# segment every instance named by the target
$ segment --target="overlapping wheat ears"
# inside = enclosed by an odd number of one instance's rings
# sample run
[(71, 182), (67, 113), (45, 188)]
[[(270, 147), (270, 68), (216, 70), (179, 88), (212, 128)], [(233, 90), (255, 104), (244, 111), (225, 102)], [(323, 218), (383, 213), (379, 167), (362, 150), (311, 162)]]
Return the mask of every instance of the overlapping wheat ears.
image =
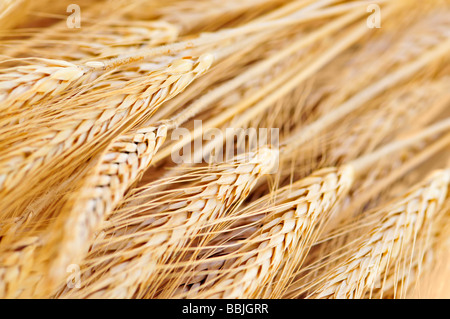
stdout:
[[(68, 23), (67, 7), (72, 1), (0, 0), (0, 298), (373, 298), (450, 297), (450, 290), (441, 283), (450, 277), (446, 261), (450, 255), (450, 5), (449, 1), (377, 0), (382, 25), (373, 27), (367, 1), (327, 0), (188, 0), (78, 1), (80, 28)], [(258, 144), (247, 132), (251, 129), (277, 130), (277, 137)], [(212, 128), (226, 133), (228, 128), (243, 130), (213, 138), (203, 135)], [(173, 156), (192, 149), (191, 161), (178, 163)], [(226, 159), (217, 161), (217, 149), (227, 149)], [(173, 133), (181, 128), (190, 133), (179, 139)]]

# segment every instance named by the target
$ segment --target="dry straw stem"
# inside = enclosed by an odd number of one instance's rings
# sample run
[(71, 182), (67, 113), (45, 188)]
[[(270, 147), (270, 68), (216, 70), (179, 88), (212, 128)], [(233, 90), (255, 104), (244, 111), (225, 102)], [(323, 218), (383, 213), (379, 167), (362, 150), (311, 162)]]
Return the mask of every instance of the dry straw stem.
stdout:
[[(163, 263), (165, 259), (182, 247), (207, 223), (222, 216), (244, 199), (261, 176), (269, 172), (277, 161), (278, 152), (267, 148), (262, 148), (256, 151), (236, 159), (231, 163), (219, 167), (208, 174), (199, 175), (197, 182), (183, 191), (174, 190), (175, 198), (169, 199), (162, 202), (156, 201), (148, 204), (149, 209), (142, 211), (146, 206), (138, 203), (141, 196), (136, 196), (137, 207), (120, 212), (111, 217), (112, 228), (105, 230), (106, 234), (105, 239), (96, 244), (95, 249), (86, 260), (87, 271), (94, 274), (86, 279), (85, 286), (79, 291), (67, 291), (62, 297), (73, 297), (131, 298), (138, 293), (148, 292), (154, 283), (151, 279), (158, 265)], [(131, 214), (135, 209), (142, 210), (138, 215)]]
[(34, 64), (5, 69), (0, 73), (0, 107), (2, 111), (1, 121), (3, 122), (9, 118), (9, 112), (15, 109), (19, 109), (27, 105), (33, 105), (43, 100), (57, 96), (67, 89), (71, 85), (89, 73), (87, 68), (68, 62), (60, 60), (42, 59), (38, 59), (38, 63)]
[(426, 66), (447, 57), (447, 53), (450, 48), (450, 39), (449, 39), (425, 53), (415, 60), (401, 67), (397, 70), (391, 73), (382, 79), (359, 92), (341, 105), (313, 123), (305, 127), (300, 129), (284, 142), (286, 145), (286, 153), (292, 153), (299, 145), (303, 144), (328, 127), (337, 121), (343, 118), (350, 113), (358, 109), (368, 101), (402, 81), (404, 81), (416, 73), (420, 71)]
[(66, 207), (61, 210), (65, 212), (55, 224), (51, 243), (48, 248), (54, 251), (50, 268), (51, 279), (56, 283), (60, 282), (60, 278), (66, 275), (65, 270), (69, 264), (79, 264), (87, 251), (96, 231), (98, 231), (103, 221), (115, 208), (122, 199), (127, 189), (135, 183), (149, 166), (154, 155), (165, 140), (167, 133), (166, 126), (140, 128), (135, 132), (122, 135), (114, 142), (100, 158), (96, 167), (81, 188), (79, 192), (75, 192)]
[(382, 101), (380, 106), (379, 99), (375, 99), (375, 106), (367, 105), (368, 110), (362, 110), (362, 114), (359, 114), (349, 121), (345, 121), (342, 126), (335, 129), (331, 135), (338, 137), (333, 139), (332, 148), (327, 156), (327, 162), (334, 163), (346, 162), (371, 151), (375, 150), (378, 146), (390, 141), (410, 130), (419, 130), (425, 125), (436, 118), (447, 106), (450, 101), (450, 78), (446, 77), (431, 81), (422, 81), (404, 86), (395, 91), (387, 97), (381, 96)]
[(277, 5), (282, 4), (288, 0), (231, 0), (227, 1), (213, 0), (202, 0), (193, 2), (187, 1), (176, 2), (163, 7), (156, 12), (161, 15), (160, 19), (167, 21), (179, 27), (182, 34), (187, 34), (196, 32), (200, 30), (206, 30), (210, 31), (215, 30), (231, 22), (236, 25), (236, 20), (242, 23), (250, 18), (243, 18), (244, 14), (253, 16)]
[(20, 58), (31, 56), (68, 61), (90, 60), (111, 57), (144, 47), (153, 47), (173, 42), (178, 38), (178, 31), (176, 27), (164, 21), (137, 21), (117, 20), (111, 21), (107, 20), (106, 22), (101, 22), (69, 32), (65, 23), (56, 25), (50, 28), (51, 32), (38, 33), (25, 42), (22, 39), (5, 41), (1, 44), (7, 48), (11, 46), (11, 50), (6, 50), (3, 54), (10, 57)]
[[(114, 68), (118, 65), (127, 64), (131, 62), (137, 62), (157, 55), (172, 54), (194, 48), (198, 48), (202, 46), (210, 46), (225, 41), (230, 40), (268, 30), (272, 28), (280, 28), (299, 24), (303, 22), (319, 20), (323, 18), (341, 14), (357, 7), (360, 9), (365, 5), (361, 2), (351, 5), (345, 5), (333, 7), (321, 10), (317, 9), (324, 7), (330, 2), (335, 2), (330, 0), (324, 0), (316, 4), (309, 6), (282, 18), (268, 21), (260, 21), (252, 22), (240, 27), (221, 30), (213, 33), (204, 33), (193, 39), (155, 48), (139, 50), (133, 53), (124, 55), (118, 58), (106, 62), (98, 68), (105, 70)], [(359, 10), (360, 15), (365, 14)]]
[[(349, 96), (354, 95), (362, 88), (382, 78), (388, 73), (399, 66), (415, 59), (429, 49), (448, 39), (448, 15), (449, 11), (444, 8), (427, 10), (421, 5), (414, 7), (408, 8), (408, 15), (401, 15), (401, 19), (384, 19), (383, 26), (375, 36), (357, 51), (353, 50), (342, 55), (337, 59), (325, 70), (318, 75), (318, 81), (326, 82), (329, 90), (334, 93), (324, 102), (332, 107), (345, 101)], [(342, 82), (330, 82), (329, 79), (335, 79), (338, 73)], [(376, 63), (368, 63), (368, 61), (376, 61)], [(346, 86), (341, 83), (348, 83)]]
[[(234, 44), (230, 45), (224, 41), (223, 49), (216, 47), (216, 53), (218, 56), (217, 62), (207, 74), (193, 83), (181, 94), (164, 105), (164, 107), (160, 108), (153, 118), (156, 121), (171, 118), (178, 114), (188, 105), (215, 87), (228, 80), (238, 75), (246, 70), (249, 64), (261, 58), (262, 52), (273, 47), (273, 32), (264, 32), (264, 33), (249, 37), (244, 40), (239, 41)], [(216, 110), (215, 106), (209, 109)], [(284, 34), (282, 38), (286, 37)]]
[[(198, 58), (185, 58), (177, 60), (165, 68), (151, 72), (147, 75), (139, 77), (130, 83), (126, 83), (121, 95), (116, 91), (115, 98), (107, 102), (100, 100), (97, 107), (88, 106), (90, 111), (86, 113), (79, 111), (85, 107), (77, 106), (77, 112), (65, 112), (70, 115), (70, 122), (65, 118), (54, 120), (51, 127), (47, 129), (44, 140), (40, 135), (40, 144), (37, 140), (33, 148), (19, 149), (2, 155), (0, 174), (0, 189), (4, 194), (13, 189), (25, 177), (37, 171), (52, 162), (61, 155), (77, 148), (82, 144), (88, 144), (97, 141), (103, 136), (107, 135), (107, 130), (111, 131), (131, 122), (136, 121), (142, 118), (151, 116), (161, 104), (179, 93), (196, 78), (208, 70), (213, 61), (213, 56), (208, 53)], [(30, 135), (30, 140), (34, 139)]]
[[(234, 106), (229, 108), (215, 118), (208, 121), (202, 125), (203, 130), (220, 126), (226, 121), (245, 110), (251, 105), (266, 96), (268, 92), (276, 90), (270, 97), (260, 102), (248, 112), (257, 113), (267, 108), (282, 95), (287, 93), (300, 83), (316, 72), (327, 63), (365, 34), (367, 30), (366, 27), (359, 27), (354, 30), (321, 56), (294, 77), (292, 77), (295, 72), (291, 70), (275, 79), (270, 83), (247, 98)], [(205, 94), (186, 109), (168, 122), (169, 126), (176, 127), (190, 118), (221, 97), (268, 70), (276, 64), (279, 63), (290, 56), (295, 52), (319, 40), (326, 35), (336, 31), (347, 25), (362, 15), (359, 11), (348, 13), (343, 17), (331, 22), (319, 30), (308, 36), (299, 40), (281, 51), (257, 64), (246, 72)], [(154, 162), (157, 163), (171, 154), (174, 149), (180, 149), (184, 146), (200, 136), (204, 132), (201, 130), (195, 130), (192, 134), (181, 139), (175, 144), (162, 150), (155, 157)], [(285, 86), (280, 87), (280, 83), (289, 84)], [(251, 116), (246, 114), (243, 118), (251, 118)], [(236, 122), (237, 127), (241, 126)], [(287, 78), (291, 78), (287, 83)]]
[[(246, 110), (240, 121), (232, 124), (238, 127), (269, 107), (282, 96), (287, 94), (326, 64), (367, 32), (366, 26), (356, 28), (318, 58), (310, 63), (301, 70), (290, 75), (285, 74), (277, 78), (256, 93), (212, 119), (202, 125), (203, 130), (218, 126), (242, 111)], [(323, 130), (357, 109), (363, 107), (364, 103), (419, 71), (425, 66), (442, 57), (449, 48), (450, 40), (432, 50), (424, 55), (362, 91), (337, 108), (311, 124), (301, 129), (285, 142), (290, 151), (285, 152), (294, 154), (299, 145), (306, 143)], [(155, 158), (155, 164), (169, 155), (173, 149), (179, 149), (196, 138), (200, 137), (203, 131), (198, 129), (169, 148), (162, 149)], [(175, 124), (182, 122), (207, 104), (217, 95), (204, 95), (189, 108), (174, 119)], [(356, 12), (342, 18), (341, 21), (337, 20), (329, 25), (331, 30), (341, 23), (358, 16), (361, 12)], [(205, 149), (203, 154), (195, 154), (196, 158), (203, 157), (220, 141), (212, 141)], [(236, 78), (217, 89), (219, 95), (221, 90), (227, 90), (226, 86), (236, 83), (240, 79)], [(395, 6), (391, 11), (385, 10), (385, 15), (391, 14), (400, 8)], [(314, 34), (305, 39), (306, 43), (311, 39), (316, 39), (318, 35)], [(262, 98), (264, 99), (248, 110), (250, 105)], [(283, 51), (287, 52), (295, 47), (295, 44)], [(322, 31), (327, 32), (328, 28), (326, 25), (318, 34)], [(302, 47), (302, 40), (298, 45)], [(273, 91), (272, 95), (267, 93)], [(243, 73), (242, 77), (247, 76)]]
[(450, 181), (450, 169), (436, 172), (401, 198), (381, 209), (377, 212), (383, 218), (358, 244), (356, 251), (314, 283), (316, 287), (308, 293), (311, 298), (362, 298), (366, 292), (372, 289), (386, 268), (397, 261), (411, 243), (415, 243), (416, 238), (420, 232), (428, 228), (430, 222), (441, 208), (447, 195)]
[[(416, 143), (422, 139), (446, 130), (450, 127), (450, 118), (428, 128), (408, 139), (394, 142), (360, 159), (353, 161), (339, 169), (331, 168), (316, 172), (309, 177), (291, 185), (274, 194), (269, 194), (265, 202), (270, 202), (270, 198), (276, 198), (275, 205), (266, 210), (272, 211), (264, 221), (262, 229), (249, 238), (248, 242), (237, 254), (238, 258), (220, 275), (216, 282), (205, 282), (206, 287), (213, 286), (203, 292), (200, 285), (195, 292), (198, 297), (215, 298), (254, 298), (259, 296), (270, 297), (282, 295), (296, 268), (300, 267), (310, 247), (322, 230), (322, 225), (331, 214), (333, 208), (343, 197), (347, 195), (354, 181), (354, 175), (360, 174), (381, 158)], [(241, 217), (246, 214), (241, 212)]]
[[(333, 32), (340, 31), (344, 27), (363, 15), (359, 9), (351, 12), (343, 17), (328, 23), (317, 31), (297, 40), (292, 44), (280, 51), (253, 66), (241, 74), (209, 92), (194, 102), (185, 110), (171, 119), (171, 126), (175, 127), (180, 125), (190, 118), (194, 116), (215, 102), (226, 96), (246, 83), (251, 81), (260, 76), (272, 68), (277, 64), (287, 59), (300, 50), (320, 40)], [(344, 6), (341, 8), (337, 7), (329, 11), (334, 14), (347, 13), (351, 8)], [(305, 14), (316, 8), (308, 7), (301, 12)], [(325, 17), (328, 11), (325, 10), (323, 12), (319, 12), (318, 16)]]
[[(292, 32), (300, 27), (287, 27), (282, 29), (276, 29), (264, 31), (248, 37), (238, 39), (234, 43), (224, 42), (213, 48), (217, 56), (218, 63), (211, 70), (208, 74), (191, 85), (187, 90), (165, 105), (154, 117), (160, 120), (171, 118), (177, 122), (172, 125), (179, 125), (188, 119), (199, 113), (208, 113), (209, 110), (215, 113), (223, 111), (219, 108), (228, 106), (222, 106), (224, 100), (231, 100), (238, 90), (241, 91), (255, 86), (254, 82), (258, 82), (262, 78), (266, 78), (270, 72), (271, 75), (274, 68), (263, 67), (265, 64), (258, 62), (266, 59), (276, 51), (280, 51), (280, 47), (287, 47), (287, 43), (298, 42), (292, 39)], [(256, 72), (261, 71), (245, 78), (240, 79), (238, 86), (225, 84), (225, 82), (242, 74), (247, 72), (254, 63), (258, 64), (258, 68), (255, 67)], [(289, 55), (288, 58), (279, 57), (278, 64), (286, 64), (288, 60), (292, 59)], [(228, 90), (223, 92), (217, 89), (220, 86), (227, 86)], [(189, 110), (183, 111), (184, 106)]]

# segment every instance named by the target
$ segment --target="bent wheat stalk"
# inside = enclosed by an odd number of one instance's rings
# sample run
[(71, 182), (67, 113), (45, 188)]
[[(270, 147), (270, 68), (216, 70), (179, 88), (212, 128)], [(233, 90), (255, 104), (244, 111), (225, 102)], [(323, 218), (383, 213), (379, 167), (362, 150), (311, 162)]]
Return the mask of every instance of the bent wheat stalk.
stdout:
[(81, 262), (90, 245), (94, 235), (105, 218), (112, 212), (123, 197), (126, 191), (144, 172), (149, 166), (154, 155), (165, 140), (167, 133), (167, 128), (163, 125), (159, 127), (140, 128), (133, 134), (127, 134), (119, 137), (100, 159), (93, 173), (79, 191), (74, 194), (68, 204), (62, 211), (66, 212), (60, 216), (54, 227), (52, 242), (48, 243), (50, 249), (54, 251), (50, 265), (52, 281), (58, 283), (65, 274), (65, 270), (69, 264), (77, 264)]

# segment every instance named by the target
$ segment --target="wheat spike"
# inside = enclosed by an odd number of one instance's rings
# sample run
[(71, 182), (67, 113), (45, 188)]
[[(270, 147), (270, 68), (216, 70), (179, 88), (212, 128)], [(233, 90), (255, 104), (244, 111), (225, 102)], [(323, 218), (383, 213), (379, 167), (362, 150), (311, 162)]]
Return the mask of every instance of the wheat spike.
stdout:
[(136, 117), (150, 116), (163, 102), (178, 94), (196, 78), (208, 70), (214, 59), (210, 54), (206, 54), (197, 59), (191, 58), (181, 59), (174, 62), (166, 69), (152, 72), (147, 76), (143, 76), (133, 83), (139, 85), (132, 93), (117, 95), (114, 101), (109, 101), (107, 105), (90, 110), (86, 115), (78, 111), (74, 113), (70, 123), (63, 119), (62, 122), (55, 120), (46, 137), (40, 144), (36, 143), (31, 154), (28, 146), (26, 153), (19, 151), (10, 153), (6, 158), (10, 159), (0, 169), (0, 189), (3, 193), (12, 189), (25, 177), (56, 158), (61, 154), (83, 143), (88, 143), (106, 134), (107, 130), (124, 124), (132, 120), (136, 121)]
[(368, 1), (310, 0), (80, 0), (0, 0), (0, 229), (0, 298), (403, 298), (446, 295), (445, 282), (449, 278), (450, 194), (450, 126), (449, 89), (450, 11), (448, 0), (379, 0), (369, 6)]
[(419, 232), (441, 207), (447, 195), (450, 178), (450, 169), (436, 172), (423, 183), (412, 190), (402, 198), (379, 211), (382, 218), (381, 222), (371, 230), (360, 244), (357, 251), (321, 279), (321, 284), (310, 293), (310, 297), (315, 298), (361, 298), (367, 290), (373, 288), (380, 275), (388, 265), (398, 259), (405, 244), (414, 240)]
[[(201, 291), (195, 292), (199, 297), (218, 298), (250, 298), (256, 296), (265, 296), (273, 294), (282, 295), (281, 287), (285, 287), (296, 267), (299, 267), (310, 246), (321, 231), (321, 226), (330, 215), (333, 207), (342, 197), (347, 195), (353, 183), (355, 172), (361, 173), (375, 161), (389, 153), (416, 142), (420, 139), (433, 134), (434, 129), (441, 131), (447, 128), (450, 122), (447, 120), (429, 129), (407, 140), (399, 141), (387, 145), (376, 152), (359, 159), (339, 169), (334, 168), (326, 169), (283, 189), (281, 193), (286, 192), (287, 201), (278, 192), (269, 195), (263, 203), (269, 202), (270, 198), (280, 196), (281, 200), (267, 210), (272, 212), (263, 223), (262, 230), (249, 238), (249, 244), (244, 246), (238, 254), (238, 259), (230, 264), (224, 275), (214, 283), (208, 282), (204, 284), (208, 287), (213, 285), (204, 292), (201, 286), (196, 286)], [(283, 262), (287, 264), (288, 270), (282, 267)], [(279, 273), (282, 278), (275, 278)], [(250, 211), (254, 211), (255, 207), (251, 207)], [(277, 281), (272, 288), (272, 282)], [(240, 215), (246, 216), (241, 211)]]
[[(300, 246), (306, 249), (314, 228), (321, 224), (321, 219), (326, 217), (340, 197), (348, 191), (353, 181), (354, 170), (350, 166), (339, 169), (325, 169), (316, 172), (309, 177), (280, 190), (281, 198), (287, 198), (276, 203), (269, 211), (274, 211), (264, 220), (262, 228), (249, 238), (249, 243), (242, 248), (243, 254), (230, 266), (229, 273), (219, 280), (207, 291), (199, 292), (197, 296), (212, 298), (251, 298), (258, 295), (257, 291), (264, 290), (265, 286), (273, 280), (273, 274), (277, 272), (281, 266)], [(297, 256), (292, 259), (301, 260), (302, 256)]]
[(21, 66), (10, 69), (3, 70), (0, 76), (0, 101), (3, 111), (2, 118), (6, 117), (11, 109), (20, 108), (27, 104), (35, 104), (46, 98), (50, 98), (56, 96), (65, 90), (72, 84), (88, 73), (87, 68), (68, 62), (60, 60), (43, 59), (39, 59), (40, 63), (27, 66)]
[[(449, 246), (448, 237), (450, 228), (448, 223), (450, 215), (448, 215), (450, 207), (450, 198), (447, 194), (446, 202), (430, 222), (429, 229), (419, 234), (415, 246), (409, 251), (402, 256), (403, 260), (399, 260), (396, 264), (392, 265), (381, 277), (383, 281), (381, 288), (368, 292), (366, 296), (372, 298), (385, 298), (389, 299), (408, 298), (417, 291), (422, 282), (427, 287), (428, 281), (435, 279), (431, 276), (438, 274), (448, 268), (446, 263), (449, 250)], [(442, 290), (444, 287), (440, 285)]]
[[(124, 221), (127, 232), (121, 236), (115, 235), (122, 227), (114, 220), (121, 216), (112, 216), (113, 228), (92, 254), (93, 260), (87, 259), (87, 263), (95, 272), (97, 278), (87, 283), (84, 290), (68, 292), (68, 296), (100, 297), (107, 298), (131, 298), (137, 293), (148, 288), (148, 281), (156, 269), (156, 266), (164, 260), (170, 252), (183, 246), (198, 229), (218, 218), (244, 198), (255, 184), (259, 177), (271, 171), (277, 160), (277, 152), (267, 148), (263, 148), (255, 152), (236, 159), (232, 166), (226, 165), (222, 172), (218, 172), (208, 177), (203, 177), (199, 184), (192, 188), (187, 190), (185, 195), (166, 207), (161, 209), (161, 204), (154, 204), (156, 209), (151, 209), (145, 216), (139, 215), (133, 223), (133, 219)], [(101, 257), (101, 252), (105, 251), (110, 243), (108, 237), (114, 235), (111, 249), (123, 248), (127, 259), (116, 258), (117, 251), (113, 250), (111, 256)], [(100, 264), (95, 268), (96, 257), (100, 260)], [(131, 248), (128, 244), (131, 238), (133, 238)], [(95, 255), (100, 251), (100, 257)]]
[[(122, 108), (125, 108), (125, 112), (115, 113), (121, 111), (116, 109), (113, 114), (106, 110), (96, 115), (105, 122), (98, 123), (88, 120), (84, 120), (72, 133), (77, 142), (75, 144), (94, 137), (95, 133), (102, 133), (98, 130), (106, 130), (108, 122), (113, 124), (119, 120), (126, 119), (127, 112), (136, 113), (147, 105), (156, 106), (160, 105), (163, 101), (171, 96), (175, 95), (191, 82), (194, 78), (207, 70), (212, 62), (210, 55), (204, 55), (197, 60), (187, 59), (183, 59), (174, 64), (168, 69), (169, 73), (159, 72), (153, 75), (152, 79), (158, 80), (158, 84), (150, 81), (150, 86), (142, 93), (144, 96), (139, 95), (139, 98), (145, 98), (145, 101), (137, 99), (136, 106), (130, 105), (128, 98), (122, 98)], [(33, 269), (33, 273), (38, 272), (33, 267), (39, 267), (46, 264), (49, 261), (43, 257), (45, 253), (38, 258), (44, 258), (44, 262), (39, 262), (33, 261), (33, 258), (21, 259), (24, 263), (30, 264), (23, 270), (24, 265), (19, 263), (15, 265), (5, 264), (6, 272), (12, 274), (17, 274), (18, 269), (21, 269), (21, 276), (25, 276), (25, 272)], [(3, 176), (3, 186), (12, 187), (14, 182), (19, 182), (25, 172), (17, 173), (16, 174), (6, 173)], [(66, 140), (60, 139), (64, 136), (67, 136), (67, 131), (56, 132), (53, 141), (55, 142), (58, 149), (69, 146)], [(41, 250), (46, 248), (45, 243), (51, 241), (51, 236), (50, 239), (43, 237), (39, 242)], [(53, 153), (46, 153), (46, 150), (41, 148), (36, 156), (44, 154), (45, 157), (56, 155)], [(11, 275), (7, 282), (19, 281), (22, 279)], [(36, 168), (42, 165), (42, 159), (35, 161)], [(14, 290), (10, 292), (6, 292), (6, 296), (11, 296), (10, 293), (15, 294)], [(42, 278), (38, 279), (39, 275), (32, 276), (36, 280), (41, 281)], [(32, 251), (36, 250), (27, 247), (26, 249)], [(17, 169), (13, 165), (12, 169)], [(81, 132), (87, 129), (87, 132)], [(25, 168), (29, 170), (30, 166)]]
[(126, 191), (150, 165), (153, 156), (165, 140), (167, 133), (167, 128), (163, 125), (159, 127), (140, 128), (133, 134), (127, 134), (119, 137), (101, 158), (97, 167), (78, 193), (76, 193), (66, 209), (69, 213), (62, 215), (62, 219), (55, 224), (55, 233), (59, 231), (61, 236), (54, 236), (50, 244), (56, 255), (52, 257), (51, 276), (57, 278), (64, 276), (67, 265), (80, 262), (87, 250), (95, 232), (104, 219), (111, 213), (123, 197)]

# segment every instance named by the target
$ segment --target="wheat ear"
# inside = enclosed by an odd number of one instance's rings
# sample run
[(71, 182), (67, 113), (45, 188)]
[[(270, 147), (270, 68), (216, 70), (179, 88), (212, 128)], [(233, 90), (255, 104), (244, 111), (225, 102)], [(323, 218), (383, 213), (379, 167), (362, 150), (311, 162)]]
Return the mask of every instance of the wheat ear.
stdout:
[[(59, 151), (62, 148), (70, 146), (66, 138), (69, 134), (75, 139), (72, 144), (75, 145), (94, 137), (106, 129), (108, 123), (117, 123), (117, 120), (125, 120), (128, 113), (138, 113), (139, 110), (144, 111), (146, 106), (150, 106), (157, 107), (165, 100), (177, 94), (181, 91), (193, 80), (208, 69), (212, 62), (212, 56), (207, 54), (201, 57), (197, 60), (189, 59), (182, 59), (174, 64), (168, 69), (168, 73), (162, 72), (158, 72), (150, 78), (157, 81), (157, 83), (150, 81), (149, 85), (144, 92), (144, 97), (140, 96), (135, 97), (136, 101), (136, 106), (130, 105), (130, 98), (124, 97), (122, 101), (125, 112), (116, 113), (112, 113), (107, 110), (100, 111), (99, 117), (102, 121), (83, 120), (79, 127), (75, 124), (74, 130), (69, 132), (65, 131), (56, 132), (53, 141), (55, 145), (46, 145), (50, 148), (56, 147)], [(46, 238), (41, 238), (38, 243), (38, 247), (22, 247), (27, 251), (31, 251), (35, 254), (34, 258), (31, 253), (20, 259), (20, 263), (14, 264), (6, 263), (3, 271), (9, 274), (6, 282), (20, 282), (27, 277), (26, 272), (29, 271), (37, 275), (30, 276), (33, 280), (42, 281), (42, 276), (39, 275), (39, 267), (48, 263), (48, 259), (44, 257), (47, 253), (37, 253), (41, 250), (45, 249), (47, 243), (51, 240), (51, 236)], [(36, 160), (33, 165), (24, 167), (25, 171), (17, 171), (13, 165), (14, 173), (6, 172), (0, 176), (4, 192), (6, 186), (10, 188), (16, 183), (21, 181), (30, 169), (38, 168), (44, 164), (43, 158), (39, 156), (50, 157), (56, 156), (55, 152), (49, 152), (45, 147), (38, 152)], [(20, 289), (17, 291), (8, 289), (5, 293), (6, 296), (16, 296), (16, 293), (22, 293)], [(32, 290), (36, 288), (31, 288), (22, 292), (25, 296), (32, 291), (38, 296), (37, 292)], [(37, 257), (44, 258), (45, 261), (37, 262)], [(2, 205), (7, 205), (5, 196)], [(46, 294), (47, 290), (43, 289), (41, 293)], [(139, 99), (145, 97), (145, 102)], [(8, 288), (13, 284), (7, 284)], [(17, 287), (23, 287), (19, 283)], [(30, 284), (30, 287), (36, 287)], [(116, 109), (115, 112), (121, 111)]]
[(251, 298), (259, 295), (257, 291), (263, 291), (266, 285), (273, 280), (273, 275), (293, 252), (308, 246), (308, 242), (314, 228), (321, 224), (321, 219), (328, 215), (334, 205), (342, 195), (346, 194), (353, 182), (354, 171), (350, 166), (339, 169), (332, 168), (321, 170), (298, 182), (277, 191), (276, 198), (283, 194), (286, 200), (277, 202), (274, 207), (270, 207), (269, 211), (273, 211), (264, 221), (261, 229), (248, 239), (249, 243), (243, 246), (239, 258), (229, 267), (228, 274), (224, 276), (209, 289), (198, 293), (198, 297), (217, 298)]
[(62, 209), (70, 213), (63, 215), (55, 225), (55, 232), (59, 232), (62, 236), (52, 236), (52, 243), (48, 244), (56, 254), (50, 258), (52, 262), (50, 274), (58, 283), (60, 278), (66, 274), (65, 269), (69, 264), (80, 263), (88, 249), (93, 236), (105, 218), (112, 212), (123, 197), (126, 191), (150, 165), (153, 156), (164, 142), (167, 135), (167, 128), (163, 125), (159, 127), (140, 128), (135, 134), (127, 134), (119, 137), (101, 158), (97, 167), (80, 190), (72, 198), (67, 207)]
[(393, 203), (378, 211), (382, 217), (381, 222), (373, 228), (359, 245), (358, 250), (326, 274), (317, 282), (321, 284), (310, 293), (308, 297), (315, 298), (361, 298), (368, 290), (372, 289), (382, 273), (391, 263), (396, 261), (402, 253), (405, 243), (414, 242), (419, 231), (426, 226), (443, 204), (447, 195), (450, 181), (450, 170), (442, 170), (434, 173), (424, 182)]
[(60, 60), (43, 59), (39, 59), (39, 63), (26, 66), (21, 66), (4, 70), (0, 75), (0, 103), (2, 111), (2, 119), (10, 110), (20, 108), (27, 104), (35, 104), (45, 99), (56, 96), (65, 90), (71, 85), (88, 73), (88, 68), (76, 65), (72, 63)]
[[(114, 240), (110, 242), (107, 235), (103, 242), (99, 244), (86, 263), (91, 266), (95, 273), (83, 289), (79, 291), (68, 292), (68, 296), (97, 297), (108, 298), (131, 298), (137, 293), (150, 288), (149, 280), (159, 264), (173, 252), (183, 246), (196, 231), (207, 223), (221, 216), (245, 197), (255, 184), (259, 177), (271, 171), (277, 160), (278, 152), (267, 148), (263, 148), (255, 152), (239, 158), (231, 165), (225, 165), (224, 169), (208, 177), (203, 177), (199, 185), (187, 190), (187, 194), (181, 198), (177, 198), (175, 202), (162, 209), (160, 204), (155, 204), (156, 209), (152, 209), (143, 216), (139, 214), (134, 223), (132, 217), (124, 221), (127, 232), (121, 236), (116, 234), (118, 230), (123, 229), (113, 216), (111, 221), (115, 225), (107, 234), (114, 236)], [(114, 250), (110, 257), (101, 255), (109, 246), (123, 248), (126, 259), (116, 257), (118, 251)], [(132, 247), (127, 244), (132, 237)], [(97, 258), (100, 264), (95, 267)], [(120, 220), (121, 216), (115, 216)], [(149, 223), (149, 217), (153, 222)], [(96, 256), (99, 252), (101, 257)]]
[(197, 59), (191, 58), (181, 59), (174, 62), (166, 69), (152, 72), (147, 76), (142, 76), (140, 80), (145, 82), (139, 83), (139, 88), (135, 89), (133, 93), (121, 95), (116, 98), (114, 104), (96, 108), (87, 114), (73, 113), (73, 119), (68, 124), (66, 120), (54, 123), (49, 132), (48, 139), (41, 141), (40, 147), (28, 156), (24, 152), (10, 154), (11, 160), (0, 168), (0, 189), (2, 193), (7, 192), (14, 188), (24, 177), (29, 175), (56, 158), (61, 154), (69, 150), (74, 149), (84, 143), (89, 143), (103, 135), (107, 134), (107, 130), (119, 126), (143, 116), (149, 116), (165, 101), (178, 94), (196, 78), (208, 70), (213, 61), (213, 55), (206, 54)]

